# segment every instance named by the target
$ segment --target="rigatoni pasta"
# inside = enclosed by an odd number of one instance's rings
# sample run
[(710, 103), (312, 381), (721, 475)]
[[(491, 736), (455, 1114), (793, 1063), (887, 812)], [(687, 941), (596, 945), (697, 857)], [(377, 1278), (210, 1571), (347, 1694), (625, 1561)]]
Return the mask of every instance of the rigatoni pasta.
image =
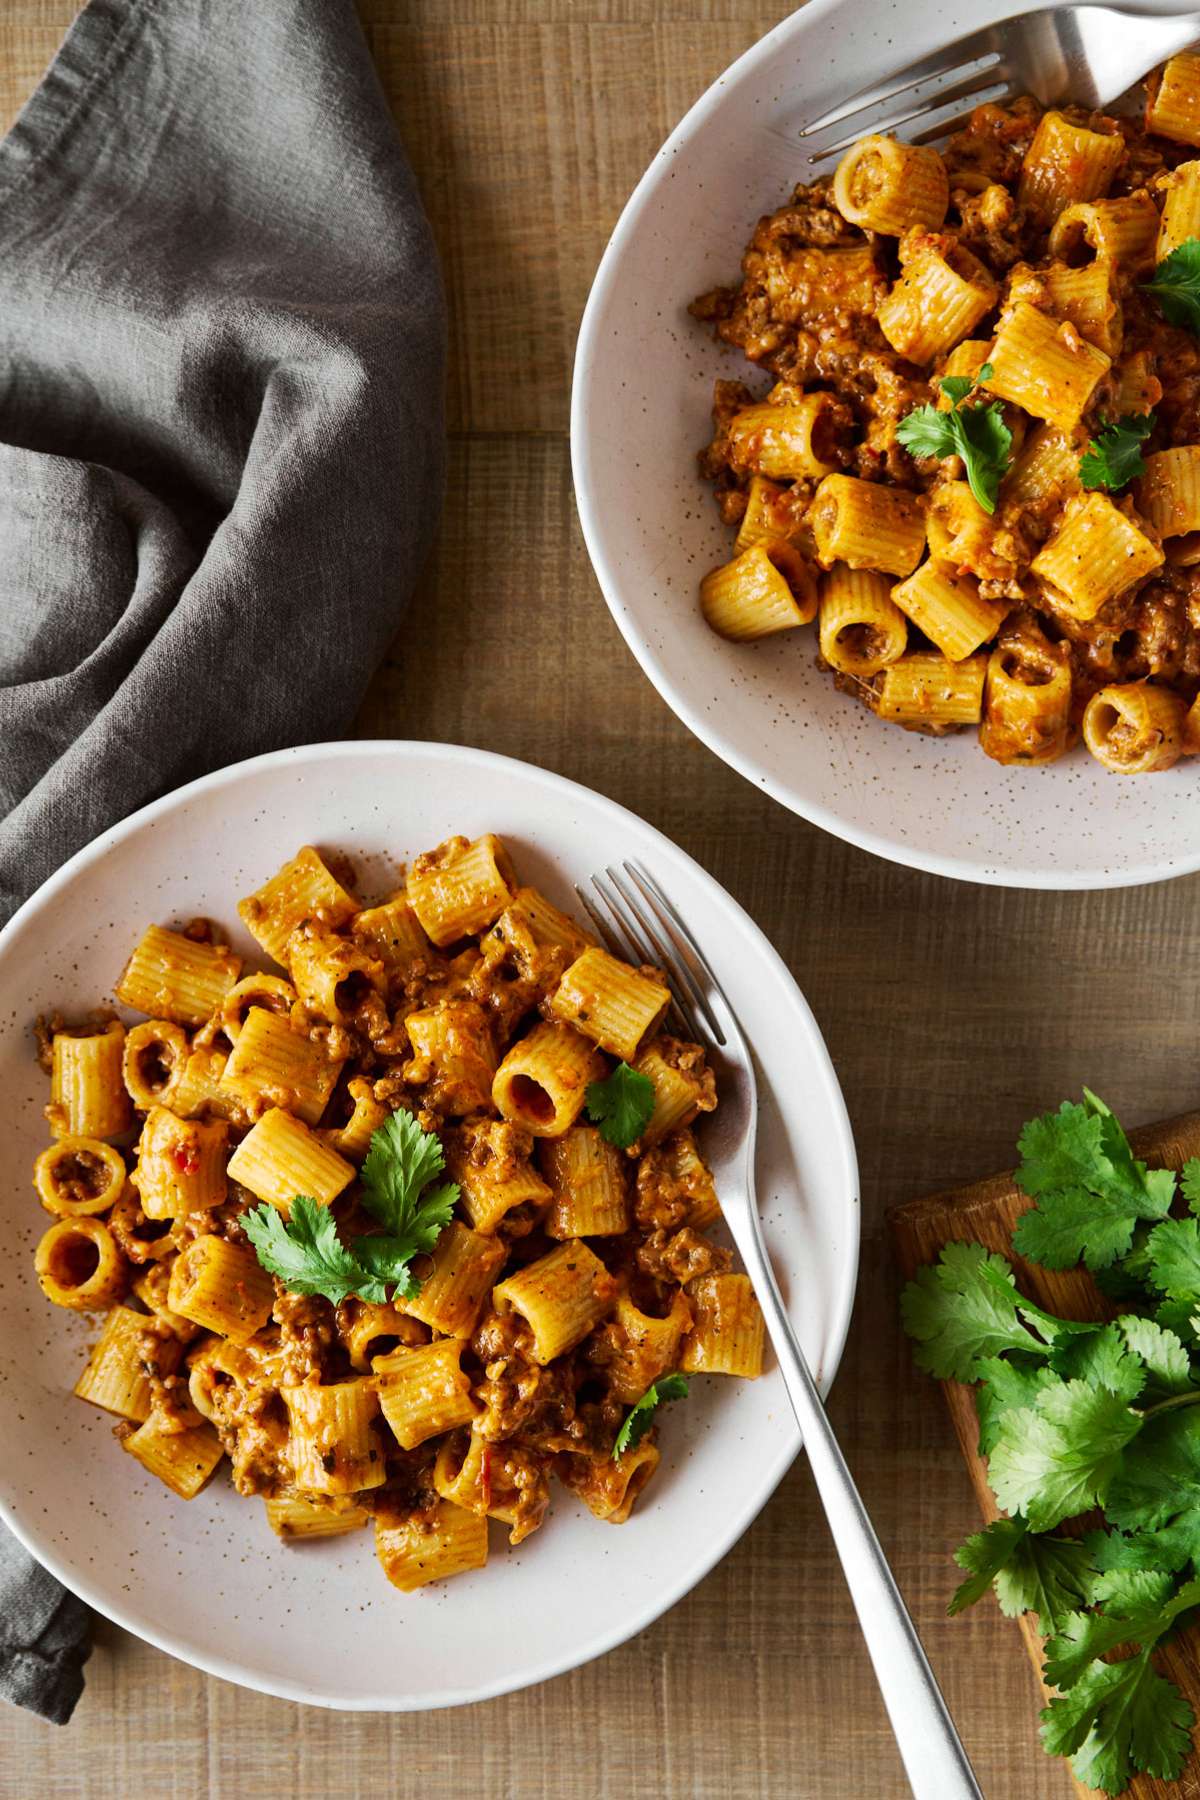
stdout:
[(1118, 132), (1101, 133), (1088, 129), (1056, 110), (1043, 114), (1023, 161), (1017, 198), (1035, 219), (1048, 227), (1072, 204), (1093, 200), (1107, 193), (1124, 155), (1124, 142)]
[(840, 163), (834, 181), (834, 200), (843, 218), (864, 229), (898, 237), (914, 226), (934, 229), (942, 224), (950, 201), (949, 182), (944, 164), (936, 149), (901, 143), (889, 136), (872, 136), (859, 141)]
[(1147, 130), (1179, 142), (1200, 146), (1200, 54), (1182, 53), (1169, 59), (1162, 69), (1148, 78)]
[[(456, 836), (415, 862), (402, 892), (360, 908), (352, 872), (337, 852), (303, 849), (238, 906), (243, 925), (283, 972), (243, 965), (215, 925), (154, 925), (137, 946), (120, 984), (151, 1016), (43, 1027), (56, 1092), (50, 1127), (88, 1123), (48, 1143), (34, 1166), (35, 1195), (48, 1221), (34, 1255), (37, 1277), (51, 1304), (96, 1318), (96, 1339), (74, 1392), (113, 1416), (121, 1448), (181, 1502), (227, 1472), (237, 1492), (264, 1500), (266, 1529), (297, 1546), (373, 1525), (383, 1574), (404, 1592), (484, 1566), (492, 1517), (518, 1546), (543, 1523), (554, 1479), (605, 1522), (624, 1523), (661, 1459), (655, 1429), (626, 1445), (625, 1416), (682, 1363), (707, 1313), (689, 1290), (728, 1277), (732, 1255), (704, 1235), (721, 1220), (715, 1185), (691, 1126), (717, 1102), (703, 1050), (664, 1029), (671, 995), (658, 969), (630, 967), (539, 890), (521, 884), (502, 841)], [(754, 1302), (737, 1286), (715, 1291), (749, 1343)], [(841, 566), (826, 579), (865, 596), (873, 584)], [(878, 593), (856, 616), (886, 624), (890, 602)], [(611, 1096), (636, 1091), (637, 1122), (611, 1109)]]
[(855, 570), (836, 562), (821, 581), (819, 639), (821, 656), (829, 666), (845, 674), (861, 677), (871, 676), (899, 658), (907, 647), (908, 628), (905, 616), (892, 599), (892, 583), (879, 571)]
[(875, 569), (900, 577), (910, 574), (918, 563), (925, 543), (924, 509), (917, 497), (842, 474), (824, 478), (818, 489), (808, 517), (820, 563), (826, 569), (841, 561), (853, 569)]
[(809, 623), (817, 610), (816, 574), (795, 547), (785, 541), (766, 539), (744, 549), (732, 562), (707, 574), (701, 585), (701, 609), (708, 624), (716, 633), (733, 641), (750, 641)]
[(238, 1145), (228, 1165), (228, 1174), (260, 1199), (288, 1211), (295, 1194), (305, 1194), (322, 1204), (330, 1204), (355, 1178), (355, 1166), (322, 1141), (300, 1118), (273, 1106)]
[(55, 1032), (52, 1040), (51, 1099), (45, 1113), (55, 1135), (100, 1138), (119, 1136), (131, 1123), (130, 1099), (123, 1077), (125, 1034), (120, 1022), (112, 1020), (101, 1030), (89, 1033)]
[(108, 1213), (121, 1197), (127, 1177), (125, 1160), (120, 1150), (99, 1140), (85, 1137), (64, 1137), (39, 1155), (34, 1166), (34, 1184), (45, 1210), (64, 1218)]
[(97, 1217), (81, 1216), (56, 1221), (42, 1236), (35, 1253), (35, 1267), (43, 1293), (55, 1304), (72, 1310), (91, 1311), (108, 1309), (123, 1295), (128, 1279), (128, 1268), (107, 1224)]
[(1136, 521), (1103, 494), (1093, 493), (1068, 501), (1057, 531), (1029, 566), (1041, 580), (1048, 600), (1075, 618), (1092, 620), (1104, 605), (1141, 581), (1165, 561), (1161, 548)]
[(242, 962), (227, 947), (153, 924), (136, 947), (115, 988), (116, 997), (128, 1007), (190, 1027), (200, 1026), (218, 1009), (237, 980)]
[(590, 947), (568, 967), (548, 1005), (553, 1015), (595, 1042), (602, 1049), (623, 1060), (632, 1062), (641, 1044), (662, 1021), (670, 1003), (670, 991), (659, 977), (635, 970), (600, 947)]
[(893, 350), (911, 362), (927, 362), (944, 355), (965, 338), (996, 305), (998, 287), (985, 266), (966, 249), (932, 240), (916, 231), (900, 245), (901, 274), (876, 312), (880, 329)]
[(324, 1042), (293, 1026), (290, 1015), (284, 1016), (256, 1002), (248, 1008), (220, 1076), (221, 1084), (254, 1115), (272, 1106), (284, 1109), (309, 1125), (316, 1125), (324, 1112), (344, 1059), (331, 1057)]
[(211, 1477), (224, 1456), (224, 1451), (216, 1431), (207, 1422), (182, 1430), (167, 1430), (156, 1415), (152, 1415), (135, 1430), (129, 1430), (119, 1438), (124, 1449), (183, 1500), (194, 1499)]

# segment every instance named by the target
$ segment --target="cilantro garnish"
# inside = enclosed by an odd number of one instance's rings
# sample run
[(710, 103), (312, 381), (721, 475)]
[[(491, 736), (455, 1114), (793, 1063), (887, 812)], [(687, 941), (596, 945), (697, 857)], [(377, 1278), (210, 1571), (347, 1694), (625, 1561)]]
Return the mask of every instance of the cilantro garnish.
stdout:
[(1018, 1143), (1023, 1160), (1016, 1173), (1017, 1184), (1039, 1204), (1019, 1220), (1012, 1240), (1017, 1251), (1049, 1268), (1067, 1268), (1083, 1259), (1089, 1268), (1102, 1268), (1130, 1249), (1136, 1221), (1165, 1219), (1175, 1195), (1175, 1177), (1169, 1170), (1150, 1171), (1134, 1158), (1125, 1135), (1105, 1104), (1085, 1089), (1083, 1104), (1064, 1103), (1058, 1111), (1028, 1123)]
[(1065, 1694), (1056, 1696), (1043, 1711), (1042, 1742), (1049, 1754), (1069, 1757), (1075, 1774), (1083, 1784), (1113, 1795), (1123, 1792), (1138, 1769), (1168, 1781), (1178, 1776), (1188, 1756), (1193, 1710), (1173, 1683), (1156, 1674), (1147, 1647), (1137, 1656), (1120, 1663), (1090, 1662), (1085, 1675)]
[(997, 1441), (989, 1459), (989, 1480), (1001, 1506), (1012, 1512), (1021, 1512), (1034, 1531), (1045, 1531), (1101, 1502), (1119, 1467), (1120, 1453), (1141, 1428), (1141, 1417), (1121, 1395), (1083, 1380), (1058, 1381), (1042, 1389), (1032, 1406), (1005, 1413), (1000, 1420)]
[(1164, 317), (1172, 324), (1189, 329), (1200, 336), (1200, 240), (1193, 238), (1187, 240), (1159, 263), (1151, 280), (1142, 284), (1142, 291), (1153, 295), (1158, 301)]
[(956, 455), (962, 458), (971, 490), (979, 505), (989, 514), (994, 513), (1000, 483), (1010, 464), (1012, 435), (1004, 419), (1000, 402), (964, 404), (971, 394), (994, 373), (993, 366), (986, 362), (975, 377), (941, 377), (938, 384), (952, 404), (948, 411), (942, 411), (930, 403), (914, 410), (898, 424), (897, 440), (916, 457), (933, 456), (943, 458)]
[[(1057, 1691), (1042, 1714), (1042, 1740), (1049, 1753), (1067, 1756), (1079, 1781), (1118, 1795), (1139, 1770), (1164, 1780), (1178, 1777), (1188, 1756), (1193, 1714), (1182, 1694), (1153, 1666), (1154, 1647), (1200, 1604), (1200, 1195), (1200, 1160), (1188, 1163), (1181, 1177), (1140, 1163), (1110, 1108), (1085, 1089), (1084, 1100), (1029, 1123), (1022, 1135), (1018, 1182), (1038, 1204), (1020, 1220), (1013, 1242), (1027, 1257), (1048, 1267), (1091, 1266), (1122, 1311), (1109, 1323), (1060, 1319), (1022, 1296), (1008, 1262), (977, 1244), (946, 1244), (937, 1265), (920, 1270), (903, 1294), (903, 1315), (921, 1365), (937, 1376), (975, 1382), (981, 1450), (998, 1503), (1010, 1513), (968, 1540), (955, 1556), (966, 1575), (949, 1605), (956, 1614), (993, 1589), (1005, 1613), (1034, 1612), (1046, 1641), (1045, 1680)], [(1098, 1505), (1106, 1524), (1081, 1538), (1048, 1534)], [(1187, 1202), (1192, 1217), (1169, 1216), (1177, 1198)]]
[(1002, 1611), (1010, 1618), (1027, 1611), (1036, 1613), (1042, 1633), (1047, 1636), (1062, 1629), (1070, 1615), (1091, 1600), (1096, 1571), (1093, 1555), (1086, 1542), (1033, 1534), (1022, 1518), (996, 1520), (982, 1532), (970, 1537), (955, 1553), (955, 1561), (969, 1574), (952, 1598), (948, 1610), (952, 1616), (968, 1608), (993, 1587)]
[(1124, 415), (1116, 422), (1105, 423), (1097, 436), (1089, 440), (1088, 448), (1080, 462), (1080, 477), (1084, 489), (1106, 489), (1113, 492), (1119, 491), (1146, 471), (1140, 445), (1150, 436), (1156, 422), (1154, 413), (1140, 415)]
[[(921, 1269), (902, 1294), (902, 1314), (905, 1328), (919, 1345), (914, 1357), (920, 1366), (939, 1379), (975, 1380), (980, 1361), (1007, 1349), (1046, 1355), (1046, 1345), (1019, 1319), (1019, 1295), (1007, 1263), (975, 1244), (947, 1243), (938, 1264)], [(1003, 1286), (993, 1286), (986, 1278), (989, 1266), (1000, 1274)]]
[(586, 1091), (586, 1108), (589, 1119), (598, 1123), (601, 1136), (618, 1148), (627, 1148), (640, 1137), (654, 1111), (655, 1095), (652, 1081), (622, 1060), (606, 1079), (590, 1083)]
[(612, 1454), (615, 1461), (626, 1451), (635, 1448), (650, 1428), (655, 1410), (663, 1403), (685, 1398), (688, 1392), (688, 1379), (678, 1372), (660, 1378), (638, 1400), (628, 1413), (617, 1435)]
[(306, 1196), (296, 1196), (286, 1220), (276, 1207), (263, 1203), (241, 1220), (262, 1266), (281, 1280), (290, 1291), (302, 1294), (321, 1294), (336, 1304), (351, 1295), (380, 1305), (390, 1297), (413, 1298), (421, 1286), (410, 1265), (416, 1254), (432, 1251), (450, 1218), (459, 1190), (453, 1182), (429, 1186), (446, 1166), (438, 1137), (423, 1130), (413, 1116), (400, 1108), (374, 1133), (362, 1170), (362, 1203), (384, 1228), (383, 1233), (355, 1238), (343, 1246), (331, 1211)]
[(364, 1270), (353, 1254), (340, 1243), (335, 1219), (329, 1209), (306, 1196), (295, 1197), (287, 1220), (276, 1207), (265, 1203), (245, 1215), (242, 1222), (262, 1266), (282, 1280), (290, 1292), (312, 1295), (321, 1294), (336, 1304), (355, 1293), (365, 1299), (383, 1301), (387, 1295), (363, 1292)]

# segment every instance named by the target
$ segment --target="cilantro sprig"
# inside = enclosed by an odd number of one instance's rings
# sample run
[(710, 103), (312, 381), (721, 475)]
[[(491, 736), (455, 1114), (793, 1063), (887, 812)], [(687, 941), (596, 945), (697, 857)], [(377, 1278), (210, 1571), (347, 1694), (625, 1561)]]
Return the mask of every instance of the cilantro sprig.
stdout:
[[(937, 1264), (921, 1269), (902, 1297), (904, 1324), (916, 1343), (916, 1360), (933, 1375), (975, 1383), (981, 1453), (998, 1503), (1009, 1514), (967, 1540), (955, 1556), (965, 1575), (948, 1608), (959, 1613), (993, 1590), (1006, 1614), (1033, 1612), (1046, 1643), (1044, 1677), (1055, 1692), (1042, 1715), (1042, 1743), (1051, 1754), (1067, 1756), (1080, 1781), (1115, 1796), (1141, 1771), (1166, 1780), (1179, 1776), (1191, 1747), (1192, 1707), (1154, 1665), (1154, 1649), (1200, 1606), (1200, 1161), (1186, 1163), (1180, 1176), (1141, 1163), (1110, 1108), (1085, 1089), (1083, 1099), (1029, 1123), (1022, 1134), (1017, 1181), (1037, 1205), (1019, 1221), (1013, 1243), (1030, 1260), (1057, 1270), (1085, 1263), (1115, 1299), (1120, 1315), (1107, 1322), (1061, 1319), (1022, 1295), (1009, 1262), (978, 1244), (947, 1243)], [(1098, 1506), (1105, 1526), (1076, 1538), (1058, 1529)]]
[(1103, 488), (1111, 492), (1120, 491), (1146, 471), (1141, 446), (1154, 430), (1155, 416), (1152, 412), (1144, 415), (1125, 415), (1115, 422), (1105, 423), (1096, 437), (1089, 440), (1088, 448), (1080, 461), (1080, 479), (1084, 488), (1090, 490)]
[(655, 1097), (652, 1081), (622, 1060), (608, 1077), (588, 1085), (585, 1098), (587, 1116), (599, 1126), (601, 1136), (618, 1148), (626, 1149), (640, 1137), (654, 1111)]
[(362, 1204), (384, 1228), (380, 1233), (356, 1237), (344, 1246), (329, 1208), (304, 1195), (295, 1196), (287, 1219), (276, 1207), (262, 1203), (241, 1220), (261, 1264), (296, 1294), (323, 1295), (336, 1304), (354, 1294), (368, 1303), (383, 1304), (391, 1297), (414, 1298), (421, 1285), (411, 1266), (414, 1256), (432, 1251), (450, 1218), (459, 1190), (455, 1183), (434, 1183), (446, 1165), (437, 1135), (424, 1131), (415, 1118), (400, 1108), (373, 1135), (362, 1169)]
[(678, 1372), (661, 1377), (642, 1395), (628, 1413), (616, 1437), (612, 1454), (614, 1460), (639, 1444), (651, 1426), (656, 1409), (663, 1403), (685, 1398), (690, 1390), (687, 1378)]
[(1187, 239), (1159, 263), (1151, 280), (1142, 284), (1142, 291), (1154, 296), (1168, 322), (1200, 334), (1200, 239)]
[(971, 491), (979, 504), (988, 514), (994, 513), (999, 487), (1011, 461), (1012, 433), (1004, 419), (1000, 401), (966, 403), (982, 381), (988, 380), (995, 371), (990, 363), (984, 363), (975, 377), (941, 377), (938, 385), (952, 404), (947, 411), (928, 403), (908, 414), (897, 426), (897, 439), (916, 457), (947, 457), (956, 455), (962, 458)]

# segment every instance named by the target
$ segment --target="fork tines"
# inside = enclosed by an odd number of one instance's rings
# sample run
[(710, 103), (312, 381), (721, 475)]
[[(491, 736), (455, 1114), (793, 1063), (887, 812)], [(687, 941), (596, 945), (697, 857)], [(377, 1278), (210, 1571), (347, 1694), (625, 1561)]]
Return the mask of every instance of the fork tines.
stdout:
[(605, 917), (584, 889), (576, 884), (575, 892), (601, 936), (615, 954), (638, 963), (650, 963), (664, 970), (670, 984), (675, 1015), (690, 1038), (725, 1044), (726, 1039), (709, 1002), (709, 994), (723, 995), (712, 971), (677, 912), (650, 874), (625, 860), (621, 872), (611, 866), (591, 876), (590, 886), (609, 915)]
[(989, 34), (981, 33), (954, 46), (957, 53), (952, 63), (946, 67), (944, 52), (903, 69), (888, 81), (860, 91), (804, 126), (798, 135), (815, 173), (866, 134), (901, 133), (905, 126), (919, 120), (922, 129), (911, 135), (916, 142), (928, 142), (947, 135), (963, 126), (974, 107), (989, 101), (1003, 101), (1014, 97), (1013, 71)]

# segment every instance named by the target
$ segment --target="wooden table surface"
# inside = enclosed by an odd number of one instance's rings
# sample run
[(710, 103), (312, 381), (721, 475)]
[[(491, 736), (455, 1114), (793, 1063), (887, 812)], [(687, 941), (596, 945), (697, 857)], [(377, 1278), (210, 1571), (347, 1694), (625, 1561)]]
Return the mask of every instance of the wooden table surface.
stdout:
[[(882, 1222), (888, 1204), (1007, 1165), (1021, 1122), (1089, 1082), (1132, 1124), (1196, 1106), (1200, 961), (1193, 949), (1200, 880), (1092, 895), (1018, 893), (957, 884), (891, 867), (788, 815), (693, 740), (643, 678), (612, 623), (589, 567), (573, 506), (567, 437), (571, 356), (590, 277), (625, 198), (664, 136), (712, 78), (781, 16), (755, 0), (362, 0), (362, 17), (438, 235), (453, 315), (450, 483), (439, 551), (357, 722), (361, 734), (461, 741), (527, 759), (597, 788), (647, 818), (696, 856), (761, 923), (795, 973), (826, 1035), (853, 1119), (862, 1171), (864, 1242), (855, 1323), (830, 1411), (990, 1800), (1053, 1800), (1070, 1784), (1036, 1745), (1036, 1688), (1016, 1629), (989, 1602), (950, 1623), (951, 1550), (977, 1523), (970, 1489), (937, 1388), (913, 1371), (897, 1317), (897, 1280)], [(101, 1621), (82, 1705), (62, 1731), (0, 1705), (0, 1795), (172, 1800), (420, 1794), (423, 1800), (628, 1800), (629, 1796), (890, 1800), (907, 1792), (807, 1469), (801, 1461), (726, 1562), (664, 1619), (602, 1660), (530, 1691), (469, 1709), (403, 1717), (334, 1715), (263, 1697), (203, 1676)], [(0, 116), (11, 119), (51, 56), (74, 10), (67, 0), (0, 0)], [(595, 711), (596, 671), (603, 672), (605, 707)]]

